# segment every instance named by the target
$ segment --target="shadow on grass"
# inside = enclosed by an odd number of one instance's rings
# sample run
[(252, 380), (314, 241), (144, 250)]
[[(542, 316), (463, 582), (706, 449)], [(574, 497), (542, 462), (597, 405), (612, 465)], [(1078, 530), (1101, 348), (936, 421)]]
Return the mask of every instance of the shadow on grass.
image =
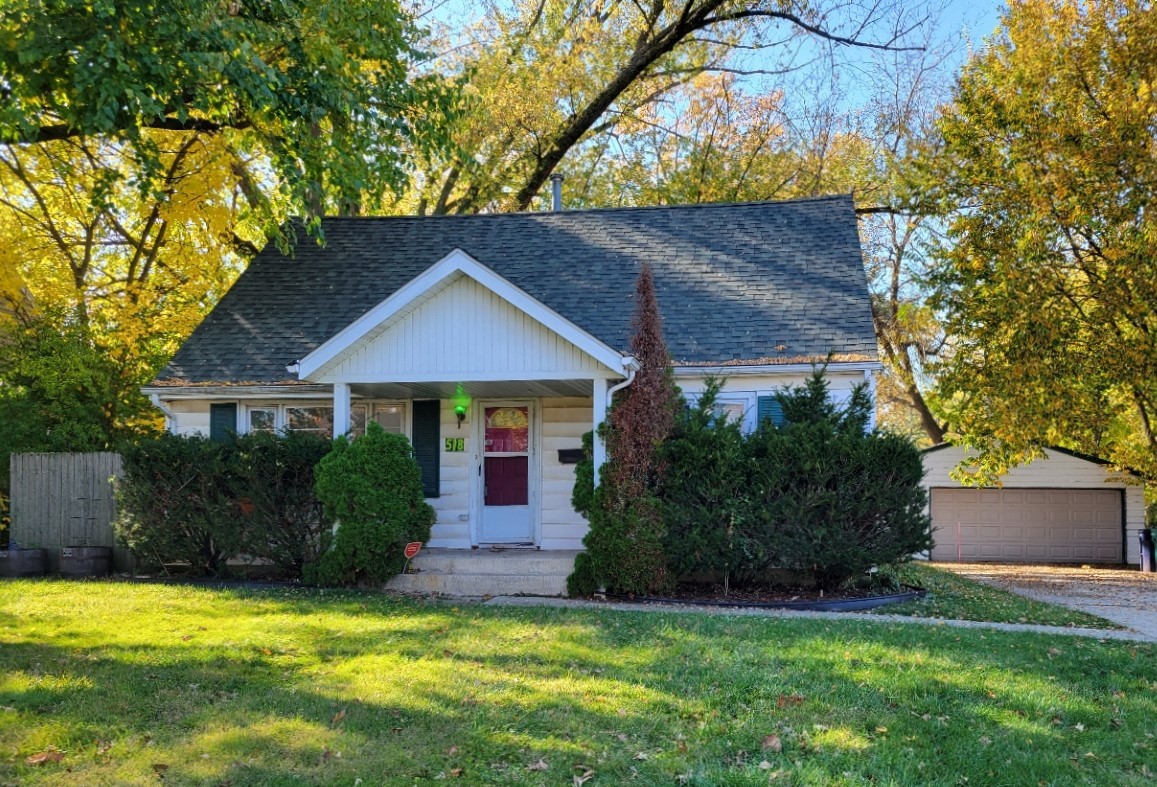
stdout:
[[(144, 599), (166, 613), (150, 634), (138, 628), (154, 618), (76, 622), (60, 607), (60, 630), (15, 639), (0, 631), (0, 707), (0, 760), (0, 781), (62, 780), (68, 767), (78, 782), (156, 783), (155, 765), (166, 765), (166, 782), (215, 784), (336, 783), (401, 783), (456, 774), (473, 783), (560, 783), (577, 764), (594, 768), (604, 784), (634, 779), (642, 783), (767, 784), (768, 769), (813, 782), (998, 783), (1064, 782), (1141, 783), (1140, 767), (1155, 749), (1135, 746), (1155, 730), (1153, 647), (917, 628), (868, 622), (828, 623), (554, 610), (503, 610), (413, 602), (370, 594), (301, 595), (185, 589)], [(61, 764), (32, 768), (24, 759), (51, 746), (67, 753)], [(0, 609), (6, 629), (18, 630), (21, 620)], [(236, 633), (245, 615), (258, 630)], [(550, 769), (526, 770), (541, 758)]]

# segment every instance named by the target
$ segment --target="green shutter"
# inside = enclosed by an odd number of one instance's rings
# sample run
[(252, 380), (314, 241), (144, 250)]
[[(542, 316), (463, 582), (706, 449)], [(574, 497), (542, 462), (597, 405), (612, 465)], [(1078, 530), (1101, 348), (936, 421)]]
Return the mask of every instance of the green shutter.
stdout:
[(758, 421), (761, 423), (766, 420), (771, 420), (774, 426), (779, 427), (783, 425), (785, 421), (782, 406), (775, 396), (762, 396), (758, 398)]
[(212, 403), (210, 407), (210, 438), (220, 442), (228, 441), (237, 431), (237, 403)]
[(415, 458), (421, 470), (423, 493), (426, 498), (435, 498), (440, 496), (440, 402), (436, 400), (412, 402), (412, 442), (414, 449)]

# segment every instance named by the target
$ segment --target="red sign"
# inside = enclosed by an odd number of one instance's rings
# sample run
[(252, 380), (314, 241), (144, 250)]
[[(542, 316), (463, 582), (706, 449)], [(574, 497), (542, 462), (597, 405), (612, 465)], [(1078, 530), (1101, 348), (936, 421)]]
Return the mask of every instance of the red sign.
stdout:
[(422, 546), (422, 542), (412, 542), (405, 545), (404, 554), (407, 559), (411, 559), (418, 554)]

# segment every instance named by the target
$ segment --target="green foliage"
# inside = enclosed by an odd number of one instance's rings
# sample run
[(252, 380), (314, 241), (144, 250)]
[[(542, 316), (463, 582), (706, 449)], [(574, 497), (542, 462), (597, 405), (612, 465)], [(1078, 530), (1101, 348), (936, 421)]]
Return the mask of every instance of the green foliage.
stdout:
[(325, 585), (347, 585), (384, 582), (401, 571), (405, 561), (403, 549), (407, 542), (428, 540), (436, 512), (423, 498), (420, 469), (413, 457), (413, 450), (406, 437), (385, 432), (378, 424), (370, 422), (365, 435), (352, 442), (340, 437), (334, 443), (334, 450), (322, 460), (317, 469), (316, 490), (328, 517), (338, 523), (335, 537), (316, 563), (306, 567), (306, 579)]
[(585, 478), (589, 477), (585, 468), (580, 476), (585, 484), (574, 493), (578, 505), (585, 507), (590, 527), (584, 539), (586, 554), (576, 565), (576, 576), (567, 586), (577, 590), (603, 586), (614, 591), (636, 594), (658, 590), (670, 584), (663, 547), (664, 527), (661, 507), (654, 493), (664, 471), (657, 450), (670, 433), (681, 401), (671, 373), (650, 266), (645, 265), (638, 276), (631, 353), (640, 366), (632, 383), (620, 395), (609, 412), (607, 422), (601, 432), (606, 442), (608, 459), (600, 472), (600, 486), (594, 490), (587, 508)]
[(572, 505), (576, 512), (585, 517), (589, 515), (590, 511), (593, 506), (594, 484), (593, 449), (594, 432), (588, 431), (582, 435), (581, 442), (583, 458), (575, 467), (575, 478), (572, 490)]
[(743, 516), (746, 485), (741, 424), (715, 412), (714, 405), (724, 382), (710, 377), (695, 407), (686, 408), (676, 420), (674, 431), (659, 451), (666, 468), (659, 492), (666, 532), (666, 560), (673, 577), (708, 572), (730, 577), (745, 569), (743, 557), (736, 548), (735, 535), (736, 518)]
[(438, 78), (411, 75), (420, 56), (414, 47), (419, 31), (395, 1), (329, 0), (219, 3), (214, 0), (54, 2), (11, 1), (0, 15), (0, 79), (5, 99), (0, 108), (0, 142), (33, 144), (77, 136), (97, 136), (124, 141), (146, 172), (139, 182), (143, 193), (162, 166), (148, 130), (226, 134), (231, 144), (267, 161), (271, 171), (265, 185), (280, 191), (303, 213), (316, 213), (323, 194), (328, 193), (344, 208), (358, 205), (363, 190), (403, 184), (411, 150), (440, 142), (439, 122), (455, 101)]
[(987, 481), (1035, 455), (1040, 445), (1057, 445), (1097, 455), (1157, 479), (1157, 266), (1152, 255), (1157, 234), (1157, 171), (1153, 142), (1157, 105), (1157, 9), (1150, 3), (1027, 0), (1009, 5), (1000, 30), (967, 65), (938, 124), (941, 137), (937, 149), (918, 155), (923, 186), (948, 222), (947, 242), (937, 253), (934, 308), (946, 316), (954, 351), (940, 368), (940, 392), (957, 442), (980, 450), (978, 480)]
[(119, 517), (113, 527), (121, 541), (131, 548), (143, 565), (188, 564), (194, 574), (218, 575), (228, 572), (227, 560), (241, 556), (266, 560), (287, 576), (300, 577), (305, 564), (318, 558), (329, 527), (314, 491), (316, 465), (331, 450), (331, 441), (308, 433), (289, 432), (282, 435), (260, 432), (239, 436), (224, 444), (201, 436), (184, 437), (166, 433), (126, 447), (122, 452), (125, 471), (117, 490)]
[(238, 516), (223, 446), (203, 436), (180, 436), (166, 433), (126, 447), (122, 452), (124, 474), (117, 487), (118, 517), (114, 524), (114, 531), (121, 542), (127, 545), (144, 565), (162, 566), (176, 562), (187, 563), (194, 574), (218, 575), (226, 572), (228, 559), (243, 552), (248, 536), (244, 521)]
[(228, 474), (236, 503), (233, 509), (245, 529), (248, 554), (268, 561), (288, 575), (301, 577), (305, 565), (319, 560), (324, 536), (329, 533), (329, 525), (315, 491), (315, 468), (333, 447), (332, 441), (316, 434), (290, 431), (280, 435), (268, 432), (256, 432), (239, 437), (224, 448), (228, 463)]
[(831, 589), (877, 565), (902, 562), (931, 546), (930, 523), (925, 510), (927, 494), (921, 483), (924, 471), (920, 453), (908, 440), (892, 434), (867, 432), (871, 403), (863, 387), (857, 387), (846, 407), (840, 408), (830, 401), (823, 369), (818, 369), (803, 387), (778, 394), (787, 421), (779, 429), (766, 421), (744, 444), (748, 463), (747, 492), (742, 515), (736, 518), (736, 545), (751, 571), (773, 567), (810, 571), (820, 588)]

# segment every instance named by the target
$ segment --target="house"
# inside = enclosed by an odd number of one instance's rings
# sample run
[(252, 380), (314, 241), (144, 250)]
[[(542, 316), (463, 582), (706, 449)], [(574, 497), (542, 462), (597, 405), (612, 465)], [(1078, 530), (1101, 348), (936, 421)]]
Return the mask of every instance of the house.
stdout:
[(930, 557), (937, 561), (1105, 564), (1135, 563), (1139, 560), (1138, 531), (1145, 526), (1144, 488), (1135, 477), (1111, 469), (1104, 461), (1057, 448), (1044, 449), (1044, 457), (1014, 468), (1000, 479), (1001, 487), (965, 487), (949, 474), (968, 459), (964, 448), (943, 444), (924, 450), (925, 484), (928, 489), (935, 544)]
[(169, 429), (180, 434), (285, 429), (358, 435), (370, 419), (411, 439), (427, 496), (438, 513), (429, 546), (463, 549), (485, 545), (533, 545), (545, 550), (579, 550), (587, 527), (570, 502), (581, 435), (603, 421), (613, 392), (630, 384), (636, 367), (628, 352), (636, 274), (650, 262), (677, 382), (690, 397), (700, 393), (709, 374), (729, 378), (719, 406), (753, 428), (758, 417), (775, 417), (774, 391), (804, 381), (816, 363), (830, 359), (829, 377), (834, 397), (845, 397), (880, 368), (852, 199), (841, 196), (781, 202), (466, 216), (325, 218), (323, 247), (297, 229), (297, 246), (290, 257), (271, 245), (261, 252), (146, 391), (166, 415)]

